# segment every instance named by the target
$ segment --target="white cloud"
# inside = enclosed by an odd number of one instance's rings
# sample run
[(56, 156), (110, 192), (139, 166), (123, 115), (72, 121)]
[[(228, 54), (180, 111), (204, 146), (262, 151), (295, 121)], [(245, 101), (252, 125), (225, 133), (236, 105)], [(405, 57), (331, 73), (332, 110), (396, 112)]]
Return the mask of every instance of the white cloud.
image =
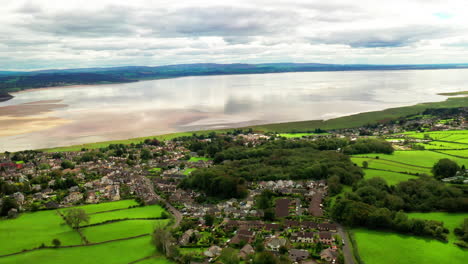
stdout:
[(235, 62), (259, 63), (266, 62), (378, 63), (384, 64), (403, 63), (460, 63), (468, 54), (468, 4), (461, 0), (411, 0), (378, 1), (370, 0), (349, 1), (341, 0), (302, 0), (198, 1), (180, 1), (54, 0), (16, 1), (0, 0), (0, 47), (1, 69), (29, 69), (132, 65), (155, 65), (202, 62), (230, 63)]

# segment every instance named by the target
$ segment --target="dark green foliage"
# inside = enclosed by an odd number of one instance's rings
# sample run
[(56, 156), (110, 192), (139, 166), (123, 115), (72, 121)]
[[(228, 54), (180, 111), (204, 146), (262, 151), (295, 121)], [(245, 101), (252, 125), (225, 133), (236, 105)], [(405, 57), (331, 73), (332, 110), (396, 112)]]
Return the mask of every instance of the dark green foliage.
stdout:
[(14, 208), (18, 209), (18, 205), (14, 199), (10, 197), (3, 197), (2, 203), (0, 207), (0, 216), (7, 216), (9, 210)]
[(68, 225), (74, 229), (78, 229), (82, 223), (88, 223), (89, 221), (89, 216), (83, 209), (77, 208), (74, 208), (67, 210), (64, 215), (64, 219), (67, 225)]
[(215, 218), (214, 216), (210, 214), (206, 214), (204, 217), (206, 227), (207, 226), (212, 226), (214, 222)]
[(56, 238), (52, 240), (52, 244), (55, 245), (53, 246), (57, 248), (58, 247), (61, 245), (61, 241), (58, 239)]
[(416, 219), (408, 219), (407, 215), (401, 210), (410, 211), (432, 211), (436, 210), (455, 211), (465, 212), (468, 208), (468, 200), (461, 190), (455, 187), (447, 186), (439, 182), (429, 178), (424, 178), (402, 182), (393, 187), (389, 187), (382, 178), (373, 178), (368, 180), (362, 181), (355, 185), (352, 192), (346, 194), (345, 199), (337, 199), (335, 205), (332, 209), (332, 217), (337, 221), (350, 226), (362, 226), (375, 229), (389, 229), (404, 233), (434, 237), (441, 240), (446, 240), (446, 234), (448, 230), (444, 228), (442, 223), (435, 221), (428, 221)]
[(191, 188), (203, 191), (210, 196), (216, 196), (221, 198), (242, 197), (246, 196), (246, 181), (274, 180), (285, 179), (297, 180), (304, 179), (324, 179), (336, 175), (341, 183), (350, 185), (362, 178), (362, 170), (353, 164), (348, 157), (335, 151), (318, 151), (314, 143), (307, 141), (288, 141), (278, 140), (253, 148), (236, 146), (217, 153), (215, 160), (222, 163), (207, 169), (200, 169), (195, 171), (181, 183), (182, 188)]
[(69, 160), (65, 160), (61, 163), (61, 167), (64, 169), (73, 169), (75, 168), (75, 164), (71, 161)]
[(457, 163), (449, 159), (441, 159), (433, 166), (432, 171), (434, 175), (437, 179), (441, 179), (455, 176), (457, 172), (459, 169), (459, 167)]
[(393, 153), (394, 149), (390, 143), (384, 140), (370, 139), (359, 139), (353, 144), (348, 145), (344, 149), (344, 153), (347, 154), (351, 155), (356, 154), (379, 153), (389, 154)]

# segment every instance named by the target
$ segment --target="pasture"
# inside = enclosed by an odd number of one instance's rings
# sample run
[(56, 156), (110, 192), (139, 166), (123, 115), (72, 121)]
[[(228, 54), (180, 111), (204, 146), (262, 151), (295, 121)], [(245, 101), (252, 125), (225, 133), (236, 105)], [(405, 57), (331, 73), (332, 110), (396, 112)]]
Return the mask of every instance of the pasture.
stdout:
[(395, 185), (399, 183), (399, 182), (406, 181), (412, 179), (417, 179), (417, 176), (416, 176), (405, 174), (394, 172), (384, 171), (369, 169), (364, 169), (364, 179), (368, 179), (372, 178), (379, 177), (383, 179), (387, 182), (388, 185)]
[[(0, 255), (4, 255), (38, 247), (42, 244), (46, 246), (52, 246), (52, 240), (56, 238), (61, 241), (61, 246), (72, 246), (76, 247), (45, 248), (6, 257), (0, 257), (0, 263), (94, 263), (102, 261), (109, 263), (126, 263), (154, 254), (154, 249), (150, 243), (150, 234), (156, 226), (166, 226), (170, 223), (170, 219), (141, 219), (145, 218), (160, 218), (166, 210), (157, 205), (129, 208), (138, 204), (133, 200), (122, 201), (80, 206), (76, 207), (83, 209), (90, 214), (90, 224), (101, 223), (105, 221), (129, 218), (140, 218), (114, 222), (108, 222), (92, 226), (84, 227), (80, 229), (84, 236), (91, 244), (85, 245), (78, 232), (66, 225), (56, 210), (44, 211), (22, 214), (16, 219), (0, 220), (0, 232), (2, 236), (0, 243)], [(154, 258), (151, 263), (171, 263), (163, 258)], [(63, 213), (70, 208), (58, 209)], [(145, 235), (134, 239), (133, 236)], [(123, 239), (120, 241), (111, 241), (117, 239)], [(105, 243), (93, 245), (101, 242)]]
[(277, 136), (288, 138), (300, 138), (310, 136), (331, 135), (328, 133), (281, 133)]
[(459, 227), (462, 223), (465, 218), (468, 218), (468, 213), (457, 213), (435, 212), (431, 212), (429, 213), (408, 213), (408, 217), (428, 220), (432, 220), (444, 222), (444, 227), (448, 228), (450, 232), (448, 236), (449, 242), (453, 242), (457, 239), (453, 232), (454, 228)]
[(444, 243), (437, 240), (399, 234), (390, 232), (378, 231), (363, 229), (354, 229), (353, 231), (360, 257), (365, 263), (376, 264), (412, 264), (416, 263), (433, 264), (447, 263), (454, 264), (465, 264), (468, 257), (468, 251), (462, 249), (451, 243)]
[(365, 155), (361, 156), (352, 156), (351, 158), (352, 162), (362, 167), (363, 160), (368, 162), (368, 168), (376, 169), (379, 170), (383, 170), (400, 173), (403, 172), (403, 173), (426, 174), (431, 175), (431, 168), (412, 166), (414, 165), (396, 162), (388, 160), (376, 159), (375, 156), (364, 157)]

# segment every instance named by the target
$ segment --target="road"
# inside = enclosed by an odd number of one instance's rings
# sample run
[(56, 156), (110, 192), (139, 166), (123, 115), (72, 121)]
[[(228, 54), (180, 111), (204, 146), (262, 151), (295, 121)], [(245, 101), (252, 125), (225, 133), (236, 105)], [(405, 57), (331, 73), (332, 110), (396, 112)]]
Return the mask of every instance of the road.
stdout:
[(353, 253), (350, 246), (351, 244), (351, 242), (348, 237), (347, 233), (343, 227), (344, 226), (338, 225), (338, 232), (341, 238), (344, 240), (345, 244), (343, 247), (343, 253), (345, 261), (345, 264), (355, 264)]
[(165, 204), (168, 211), (173, 215), (175, 219), (175, 224), (174, 222), (173, 228), (175, 228), (179, 226), (181, 221), (182, 221), (183, 216), (181, 212), (179, 211), (168, 202), (157, 194), (156, 195), (157, 199)]

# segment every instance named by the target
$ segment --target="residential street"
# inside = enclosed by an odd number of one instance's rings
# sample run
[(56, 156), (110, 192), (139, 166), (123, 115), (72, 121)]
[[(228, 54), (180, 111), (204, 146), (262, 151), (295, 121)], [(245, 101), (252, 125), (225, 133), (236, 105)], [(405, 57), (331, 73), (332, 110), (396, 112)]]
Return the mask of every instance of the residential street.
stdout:
[(338, 225), (338, 231), (341, 238), (345, 241), (345, 245), (343, 247), (343, 253), (345, 261), (345, 264), (353, 264), (355, 263), (352, 250), (351, 249), (350, 245), (351, 241), (348, 238), (347, 233), (343, 227), (344, 226)]

